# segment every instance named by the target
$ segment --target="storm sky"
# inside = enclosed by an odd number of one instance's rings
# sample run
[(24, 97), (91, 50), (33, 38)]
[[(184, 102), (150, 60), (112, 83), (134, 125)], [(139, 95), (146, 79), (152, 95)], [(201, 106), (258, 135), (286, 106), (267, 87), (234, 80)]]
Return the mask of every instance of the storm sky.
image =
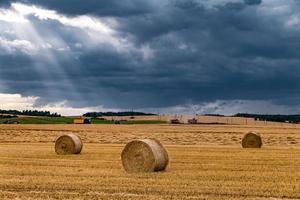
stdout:
[(232, 114), (239, 112), (276, 114), (291, 114), (300, 113), (300, 0), (121, 0), (28, 0), (18, 1), (0, 0), (0, 109), (16, 109), (35, 108), (61, 112), (66, 115), (82, 113), (88, 111), (133, 110), (167, 113), (209, 113)]

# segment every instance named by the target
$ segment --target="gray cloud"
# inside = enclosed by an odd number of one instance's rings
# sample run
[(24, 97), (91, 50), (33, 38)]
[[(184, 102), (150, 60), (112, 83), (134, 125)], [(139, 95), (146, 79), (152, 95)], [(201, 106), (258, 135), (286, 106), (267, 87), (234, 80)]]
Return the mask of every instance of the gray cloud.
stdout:
[(47, 0), (21, 0), (21, 2), (32, 4), (41, 5), (47, 7), (47, 8), (56, 10), (60, 12), (69, 14), (74, 15), (78, 15), (91, 14), (101, 16), (118, 16), (122, 17), (125, 16), (138, 15), (142, 15), (146, 13), (154, 11), (156, 7), (155, 3), (150, 0), (143, 1), (135, 0), (125, 0), (121, 1), (115, 0), (103, 0), (100, 2), (97, 0), (89, 0), (89, 3), (82, 0), (64, 0), (66, 1), (54, 0), (49, 1)]
[(11, 2), (12, 2), (14, 1), (6, 0), (0, 0), (0, 6), (5, 7), (3, 6), (8, 7), (9, 6)]
[(245, 4), (251, 5), (255, 5), (263, 3), (262, 2), (262, 0), (244, 0)]
[[(295, 10), (299, 9), (289, 0), (290, 11), (274, 15), (270, 7), (260, 8), (265, 3), (259, 0), (229, 1), (209, 7), (202, 1), (166, 1), (162, 4), (157, 1), (104, 1), (100, 3), (96, 1), (83, 2), (78, 0), (72, 7), (65, 0), (62, 4), (55, 1), (36, 1), (32, 0), (27, 2), (55, 10), (67, 16), (87, 14), (93, 15), (104, 21), (115, 30), (114, 37), (126, 40), (125, 51), (111, 42), (99, 42), (102, 36), (94, 38), (82, 28), (69, 26), (53, 19), (43, 20), (32, 15), (28, 17), (34, 29), (42, 38), (39, 42), (24, 34), (5, 34), (1, 31), (0, 37), (10, 40), (29, 40), (39, 49), (32, 54), (19, 50), (0, 54), (0, 83), (6, 87), (4, 92), (40, 96), (38, 104), (66, 100), (75, 107), (103, 105), (114, 108), (144, 108), (169, 107), (188, 103), (197, 104), (219, 100), (232, 101), (238, 99), (269, 102), (275, 102), (279, 105), (297, 104), (299, 97), (300, 55), (298, 50), (300, 46), (299, 27), (286, 25)], [(0, 22), (2, 29), (13, 30), (9, 23)], [(116, 20), (119, 25), (115, 26), (109, 23), (111, 19)], [(51, 48), (44, 48), (48, 43), (51, 44)]]

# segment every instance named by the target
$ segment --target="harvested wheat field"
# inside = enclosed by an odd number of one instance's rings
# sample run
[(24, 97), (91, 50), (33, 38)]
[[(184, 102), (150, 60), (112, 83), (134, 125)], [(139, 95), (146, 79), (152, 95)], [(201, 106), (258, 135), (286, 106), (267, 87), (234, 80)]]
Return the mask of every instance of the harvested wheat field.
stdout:
[[(77, 125), (3, 125), (0, 128), (0, 199), (121, 199), (151, 199), (155, 200), (160, 199), (263, 199), (267, 200), (288, 199), (300, 199), (300, 126), (289, 125), (267, 126), (216, 125)], [(143, 138), (157, 138), (167, 150), (170, 158), (170, 162), (165, 172), (147, 173), (126, 173), (122, 166), (121, 153), (126, 143), (132, 140)], [(54, 148), (54, 142), (60, 135), (74, 133), (80, 136), (84, 144), (81, 154), (77, 155), (56, 155)], [(243, 149), (240, 142), (247, 131), (253, 131), (259, 133), (263, 141), (262, 149)]]

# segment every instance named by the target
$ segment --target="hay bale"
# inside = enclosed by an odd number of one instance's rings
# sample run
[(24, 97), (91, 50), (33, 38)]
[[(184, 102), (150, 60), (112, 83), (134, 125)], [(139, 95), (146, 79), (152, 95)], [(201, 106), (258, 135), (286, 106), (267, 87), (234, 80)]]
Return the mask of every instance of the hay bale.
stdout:
[(253, 132), (250, 132), (246, 134), (242, 140), (242, 147), (245, 148), (261, 148), (262, 144), (262, 140), (260, 136), (257, 134)]
[(83, 145), (82, 141), (81, 141), (80, 137), (74, 134), (69, 134), (61, 136), (56, 140), (55, 145), (55, 152), (60, 155), (71, 154), (78, 154), (81, 152)]
[(149, 172), (160, 171), (165, 170), (169, 162), (168, 154), (166, 150), (160, 142), (154, 139), (145, 139), (143, 140), (136, 140), (132, 141), (126, 145), (122, 152), (121, 156), (122, 162), (124, 169), (128, 172)]

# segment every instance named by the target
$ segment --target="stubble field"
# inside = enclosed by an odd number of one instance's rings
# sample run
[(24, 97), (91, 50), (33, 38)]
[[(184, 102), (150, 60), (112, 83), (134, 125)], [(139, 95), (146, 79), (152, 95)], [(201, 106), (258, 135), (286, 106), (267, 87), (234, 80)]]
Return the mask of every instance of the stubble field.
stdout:
[[(266, 199), (270, 200), (281, 199), (300, 199), (300, 126), (288, 125), (269, 126), (223, 125), (131, 125), (0, 125), (0, 199), (159, 199)], [(139, 138), (158, 138), (168, 150), (171, 161), (166, 172), (143, 174), (127, 174), (121, 167), (120, 154), (125, 144), (131, 140)], [(80, 155), (62, 156), (55, 155), (53, 141), (59, 136), (71, 132), (80, 135), (84, 143), (84, 149)], [(263, 138), (264, 144), (263, 149), (242, 149), (240, 143), (244, 133), (251, 130), (260, 133)]]

